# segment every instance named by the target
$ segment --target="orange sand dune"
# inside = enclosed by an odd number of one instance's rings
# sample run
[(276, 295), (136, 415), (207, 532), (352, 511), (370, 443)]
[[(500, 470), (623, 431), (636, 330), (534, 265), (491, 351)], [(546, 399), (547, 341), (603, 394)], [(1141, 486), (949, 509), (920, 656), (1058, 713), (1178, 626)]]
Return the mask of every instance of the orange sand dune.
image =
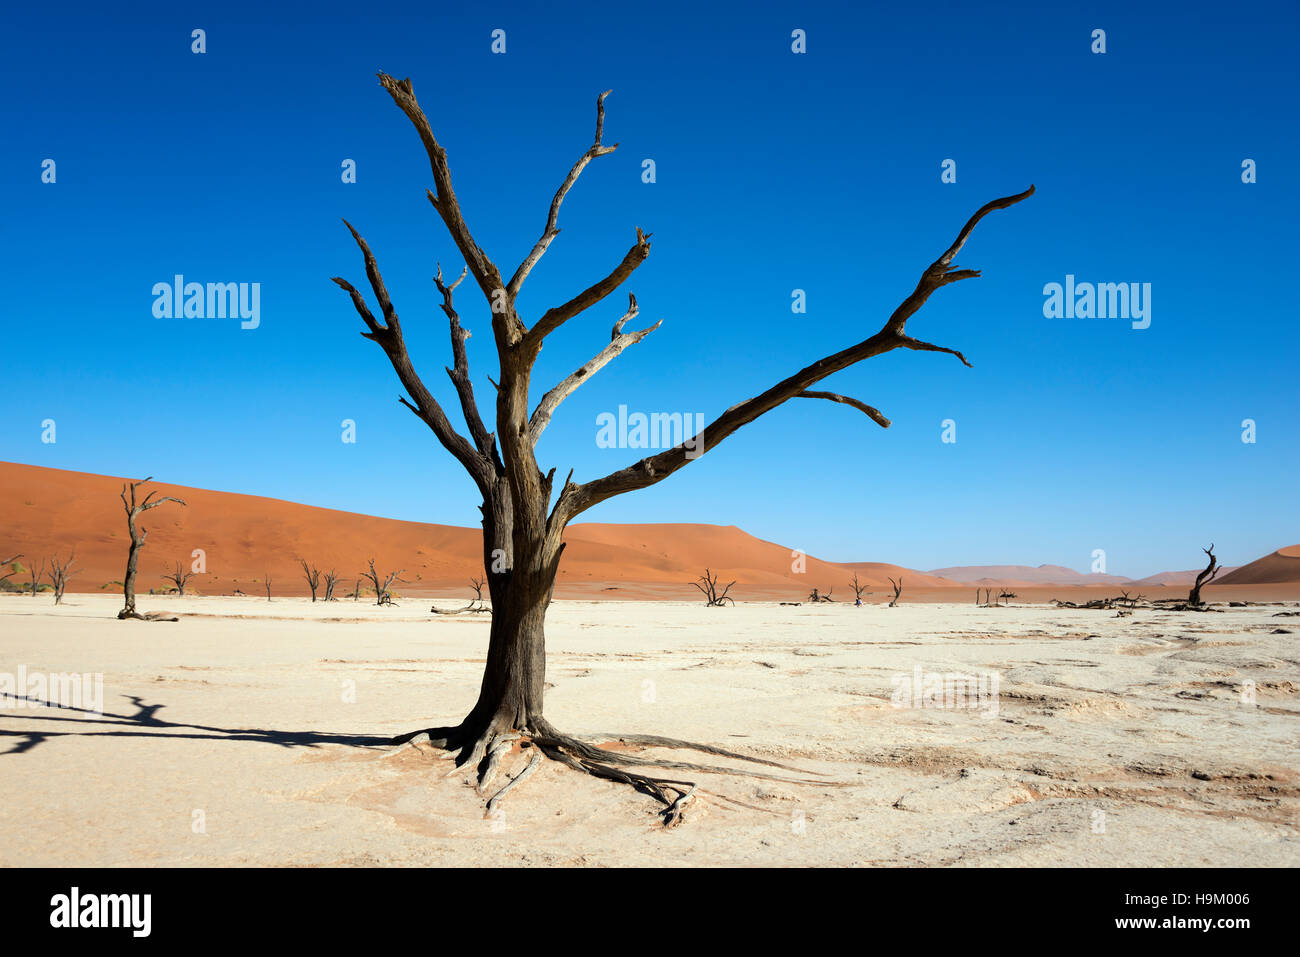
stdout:
[[(144, 515), (140, 522), (150, 533), (139, 563), (138, 591), (167, 587), (160, 575), (178, 560), (190, 566), (195, 548), (205, 552), (206, 574), (196, 574), (188, 587), (202, 594), (264, 593), (264, 579), (270, 575), (273, 595), (303, 595), (309, 592), (296, 559), (301, 556), (324, 569), (337, 569), (348, 592), (372, 556), (381, 572), (405, 569), (398, 593), (431, 594), (450, 590), (469, 595), (469, 578), (482, 575), (480, 532), (476, 529), (386, 519), (266, 498), (156, 483), (143, 487), (185, 500), (186, 508), (169, 503)], [(569, 528), (558, 590), (608, 593), (606, 597), (688, 597), (696, 593), (688, 584), (708, 566), (725, 582), (788, 589), (834, 589), (836, 597), (852, 594), (846, 582), (855, 571), (873, 587), (886, 587), (886, 576), (905, 577), (905, 587), (943, 587), (952, 583), (923, 573), (881, 563), (834, 564), (807, 556), (802, 574), (794, 571), (795, 556), (789, 548), (752, 537), (734, 526), (578, 524)], [(0, 559), (17, 552), (37, 559), (76, 548), (77, 569), (69, 589), (94, 592), (123, 577), (127, 548), (127, 531), (120, 497), (122, 478), (0, 462), (0, 502), (5, 503), (0, 532)]]
[(1217, 584), (1267, 584), (1300, 583), (1300, 544), (1282, 548), (1271, 554), (1241, 567), (1217, 579)]

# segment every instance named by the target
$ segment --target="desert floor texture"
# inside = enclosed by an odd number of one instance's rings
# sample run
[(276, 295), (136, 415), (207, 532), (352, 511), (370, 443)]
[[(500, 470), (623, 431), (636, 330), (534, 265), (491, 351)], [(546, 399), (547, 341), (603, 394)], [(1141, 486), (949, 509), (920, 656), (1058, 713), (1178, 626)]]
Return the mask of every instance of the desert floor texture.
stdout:
[[(395, 733), (458, 720), (476, 696), (488, 626), (486, 616), (431, 617), (427, 600), (384, 609), (349, 600), (324, 604), (296, 598), (142, 596), (141, 610), (176, 612), (180, 622), (116, 622), (121, 596), (70, 594), (58, 608), (45, 596), (0, 596), (0, 672), (103, 673), (103, 715), (0, 697), (0, 865), (227, 865), (1293, 865), (1300, 861), (1300, 656), (1296, 602), (1226, 609), (1218, 613), (1064, 610), (1041, 604), (996, 608), (953, 603), (785, 606), (756, 602), (720, 609), (679, 602), (556, 601), (549, 614), (548, 718), (567, 732), (613, 742), (619, 733), (650, 733), (701, 741), (795, 765), (812, 784), (671, 770), (662, 776), (697, 780), (701, 788), (681, 827), (663, 829), (653, 799), (547, 761), (486, 817), (485, 800), (440, 752), (381, 743)], [(890, 701), (901, 681), (909, 687), (920, 674), (998, 674), (996, 708), (898, 708)], [(508, 754), (498, 787), (523, 766), (528, 753)], [(681, 751), (655, 753), (680, 760), (727, 761)]]

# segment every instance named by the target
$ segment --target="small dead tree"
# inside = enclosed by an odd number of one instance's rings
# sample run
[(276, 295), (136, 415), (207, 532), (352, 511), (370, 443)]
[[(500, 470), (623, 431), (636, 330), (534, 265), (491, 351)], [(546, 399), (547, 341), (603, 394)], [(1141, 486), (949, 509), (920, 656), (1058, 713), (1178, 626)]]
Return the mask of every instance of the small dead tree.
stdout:
[(317, 601), (317, 594), (320, 582), (321, 572), (316, 566), (310, 564), (305, 560), (300, 558), (299, 562), (311, 592), (311, 599), (313, 603)]
[(1217, 560), (1213, 552), (1214, 547), (1213, 542), (1210, 547), (1202, 551), (1210, 558), (1207, 566), (1197, 576), (1189, 594), (1187, 602), (1189, 606), (1198, 606), (1203, 604), (1200, 593), (1202, 588), (1213, 581), (1222, 569), (1218, 565)]
[(353, 598), (354, 602), (359, 600), (359, 596), (361, 584), (359, 577), (356, 581), (354, 588), (354, 594)]
[(61, 604), (65, 590), (74, 570), (73, 563), (75, 552), (75, 547), (64, 562), (60, 560), (57, 554), (51, 559), (50, 568), (50, 576), (53, 588), (55, 605)]
[(831, 596), (833, 589), (828, 590), (825, 595), (820, 595), (818, 588), (813, 588), (807, 600), (812, 603), (823, 602), (833, 602), (834, 600)]
[(264, 578), (264, 585), (268, 602), (272, 601), (271, 592), (272, 579), (268, 572)]
[(21, 553), (11, 556), (0, 563), (0, 581), (3, 581), (18, 573), (21, 569), (21, 565), (17, 561), (23, 557)]
[(855, 573), (850, 583), (855, 595), (855, 604), (861, 604), (862, 596), (871, 594), (867, 589), (867, 583), (859, 581), (859, 576)]
[(333, 568), (324, 574), (325, 591), (324, 600), (326, 602), (338, 600), (334, 598), (334, 591), (340, 577)]
[(187, 505), (183, 500), (170, 496), (154, 499), (155, 491), (150, 491), (142, 501), (137, 502), (136, 488), (152, 480), (148, 477), (143, 480), (124, 484), (121, 497), (126, 513), (130, 542), (126, 571), (123, 581), (124, 607), (117, 615), (118, 620), (128, 619), (151, 620), (136, 611), (135, 582), (139, 553), (146, 543), (147, 530), (137, 525), (137, 518), (145, 512), (168, 502), (175, 502), (183, 506)]
[(28, 569), (31, 585), (32, 594), (34, 598), (38, 593), (41, 579), (44, 577), (45, 564), (45, 560), (42, 558), (39, 568), (33, 563)]
[(491, 610), (485, 603), (482, 593), (482, 590), (486, 583), (486, 579), (471, 578), (471, 586), (475, 592), (475, 597), (464, 608), (445, 611), (438, 609), (436, 605), (431, 606), (431, 613), (441, 615), (453, 615), (467, 612), (478, 613), (485, 613)]
[(706, 607), (723, 607), (727, 601), (735, 605), (734, 600), (728, 596), (729, 589), (736, 583), (734, 580), (725, 586), (720, 595), (718, 591), (719, 576), (707, 568), (704, 575), (691, 583), (706, 596)]
[(373, 557), (369, 562), (369, 571), (362, 574), (372, 583), (377, 598), (376, 605), (395, 605), (390, 589), (391, 585), (396, 582), (405, 582), (399, 577), (405, 569), (400, 569), (383, 577), (376, 571)]
[(892, 578), (888, 578), (893, 590), (893, 599), (888, 603), (888, 607), (896, 607), (900, 598), (902, 589), (902, 581), (901, 577), (896, 581)]
[(186, 583), (192, 578), (194, 573), (186, 568), (183, 562), (176, 561), (173, 570), (160, 576), (164, 580), (171, 582), (181, 597), (184, 597)]

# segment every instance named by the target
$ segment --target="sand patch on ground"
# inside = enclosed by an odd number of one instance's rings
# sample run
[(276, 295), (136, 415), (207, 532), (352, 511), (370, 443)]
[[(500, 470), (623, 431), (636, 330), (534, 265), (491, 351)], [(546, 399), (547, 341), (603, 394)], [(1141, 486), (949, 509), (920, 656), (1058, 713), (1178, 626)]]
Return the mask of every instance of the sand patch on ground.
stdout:
[[(1300, 649), (1293, 634), (1275, 634), (1277, 607), (1236, 608), (1217, 614), (1138, 612), (1131, 617), (1045, 606), (981, 609), (968, 604), (703, 608), (700, 604), (556, 601), (549, 616), (548, 718), (568, 733), (597, 736), (637, 731), (686, 738), (796, 765), (826, 781), (821, 786), (700, 774), (701, 798), (683, 826), (665, 832), (650, 798), (547, 762), (489, 818), (465, 775), (446, 777), (452, 762), (429, 748), (392, 751), (381, 742), (394, 733), (458, 719), (475, 699), (488, 623), (485, 616), (430, 617), (424, 607), (229, 598), (148, 598), (142, 608), (180, 613), (180, 623), (116, 622), (113, 597), (72, 595), (56, 610), (47, 597), (0, 596), (0, 672), (98, 672), (104, 675), (104, 715), (53, 707), (0, 707), (0, 865), (637, 865), (925, 864), (936, 865), (1289, 865), (1297, 863), (1300, 814)], [(997, 709), (895, 708), (891, 698), (919, 669), (926, 675), (998, 673)], [(528, 758), (517, 750), (503, 764), (512, 775)]]

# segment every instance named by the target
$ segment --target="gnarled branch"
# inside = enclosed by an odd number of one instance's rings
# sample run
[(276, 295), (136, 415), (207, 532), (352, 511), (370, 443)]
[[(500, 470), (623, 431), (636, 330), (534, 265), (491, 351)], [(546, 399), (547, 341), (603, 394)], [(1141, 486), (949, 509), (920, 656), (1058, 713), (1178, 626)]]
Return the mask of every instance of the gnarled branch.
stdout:
[(565, 322), (599, 302), (620, 285), (649, 256), (651, 234), (646, 234), (638, 227), (636, 231), (637, 240), (619, 264), (609, 275), (560, 306), (549, 309), (525, 335), (522, 346), (527, 354), (535, 354), (541, 347), (543, 339)]
[(653, 485), (700, 456), (745, 425), (806, 390), (810, 386), (832, 374), (864, 360), (900, 348), (950, 352), (965, 360), (958, 352), (910, 338), (904, 332), (906, 320), (916, 312), (934, 290), (948, 283), (979, 275), (975, 270), (949, 270), (952, 258), (961, 249), (977, 223), (992, 210), (1009, 207), (1033, 194), (1033, 185), (1027, 191), (987, 203), (970, 218), (948, 250), (925, 270), (915, 291), (904, 300), (878, 332), (854, 346), (818, 360), (755, 397), (730, 407), (697, 435), (678, 446), (647, 457), (615, 473), (565, 489), (554, 508), (551, 521), (567, 522), (579, 513), (615, 495)]
[(568, 191), (572, 187), (583, 170), (592, 159), (611, 153), (618, 148), (617, 142), (612, 146), (602, 146), (604, 115), (604, 101), (611, 91), (607, 90), (598, 96), (596, 129), (594, 142), (575, 163), (557, 191), (550, 205), (547, 222), (541, 237), (517, 269), (506, 287), (508, 299), (513, 302), (531, 270), (542, 257), (553, 240), (560, 232), (557, 222), (560, 207)]
[(529, 429), (531, 443), (536, 444), (558, 405), (583, 383), (628, 347), (639, 342), (660, 326), (662, 319), (649, 327), (627, 333), (621, 331), (624, 325), (639, 313), (635, 296), (629, 293), (629, 308), (613, 326), (611, 342), (594, 357), (547, 392), (540, 401), (530, 419)]
[(883, 415), (879, 410), (856, 399), (836, 393), (820, 391), (805, 391), (797, 393), (796, 397), (823, 399), (848, 405), (861, 411), (883, 428), (888, 428), (891, 424), (890, 420)]

